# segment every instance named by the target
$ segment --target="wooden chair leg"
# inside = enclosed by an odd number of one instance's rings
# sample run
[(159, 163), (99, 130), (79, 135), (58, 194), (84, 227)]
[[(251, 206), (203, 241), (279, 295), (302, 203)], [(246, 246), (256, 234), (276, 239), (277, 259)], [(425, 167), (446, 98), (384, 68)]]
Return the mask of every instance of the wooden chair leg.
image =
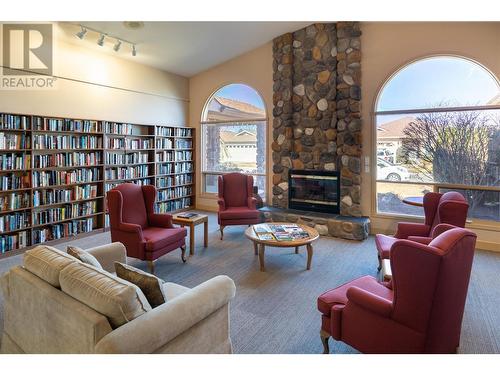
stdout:
[(147, 260), (149, 272), (154, 275), (155, 269), (154, 261), (150, 261), (152, 260), (148, 261)]
[(328, 333), (322, 330), (321, 329), (320, 334), (321, 339), (323, 346), (323, 354), (328, 354), (330, 353), (329, 344), (328, 339), (329, 341), (330, 336)]
[(225, 226), (220, 225), (219, 229), (221, 234), (220, 239), (223, 240), (223, 233), (224, 235), (223, 231), (225, 227)]
[(182, 245), (184, 246), (181, 246), (181, 258), (184, 264), (185, 262), (186, 264), (187, 259), (186, 261), (186, 255), (185, 257), (186, 251), (186, 245)]

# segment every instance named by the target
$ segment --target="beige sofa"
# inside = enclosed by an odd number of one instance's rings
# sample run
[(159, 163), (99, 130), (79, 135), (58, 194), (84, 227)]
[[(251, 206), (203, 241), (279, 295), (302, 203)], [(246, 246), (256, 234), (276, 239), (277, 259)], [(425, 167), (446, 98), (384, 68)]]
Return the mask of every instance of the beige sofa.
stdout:
[[(163, 287), (167, 302), (114, 329), (105, 316), (45, 281), (22, 266), (16, 266), (3, 275), (0, 281), (4, 298), (4, 328), (0, 352), (5, 353), (201, 353), (232, 353), (232, 348), (229, 331), (229, 303), (235, 294), (235, 284), (228, 276), (218, 276), (191, 289), (172, 283), (165, 283)], [(114, 261), (126, 262), (125, 248), (120, 242), (87, 250), (96, 257), (106, 271), (114, 273)]]

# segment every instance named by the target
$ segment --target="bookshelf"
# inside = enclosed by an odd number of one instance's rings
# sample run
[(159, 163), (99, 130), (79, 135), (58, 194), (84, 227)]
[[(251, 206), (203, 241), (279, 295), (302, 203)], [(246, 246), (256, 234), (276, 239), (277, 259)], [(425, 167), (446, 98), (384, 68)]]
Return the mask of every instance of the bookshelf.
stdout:
[(106, 206), (106, 192), (121, 183), (154, 184), (159, 191), (155, 209), (160, 213), (180, 211), (194, 207), (195, 201), (194, 174), (195, 170), (193, 153), (195, 140), (193, 128), (156, 125), (131, 124), (97, 120), (77, 119), (21, 114), (0, 113), (0, 258), (17, 254), (37, 244), (62, 241), (75, 236), (81, 237), (106, 230), (109, 222)]

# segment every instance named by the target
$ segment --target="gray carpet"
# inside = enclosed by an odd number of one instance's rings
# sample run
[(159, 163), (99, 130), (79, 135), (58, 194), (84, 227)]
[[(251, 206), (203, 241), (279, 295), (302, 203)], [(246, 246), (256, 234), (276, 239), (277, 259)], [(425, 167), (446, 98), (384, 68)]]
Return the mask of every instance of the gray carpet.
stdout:
[[(244, 227), (226, 227), (224, 241), (219, 240), (215, 214), (209, 214), (209, 245), (206, 249), (202, 247), (203, 227), (198, 225), (196, 235), (196, 253), (186, 264), (182, 264), (179, 250), (168, 255), (156, 262), (156, 274), (165, 280), (191, 287), (219, 274), (225, 274), (233, 278), (237, 287), (236, 297), (231, 306), (231, 334), (235, 353), (321, 353), (322, 347), (319, 337), (320, 315), (316, 308), (316, 297), (326, 290), (362, 275), (376, 275), (376, 263), (375, 246), (373, 236), (362, 243), (338, 239), (322, 238), (315, 243), (312, 270), (306, 271), (306, 252), (303, 248), (298, 256), (293, 249), (270, 248), (266, 252), (266, 273), (259, 272), (258, 258), (254, 256), (252, 244), (243, 236)], [(500, 305), (500, 253), (476, 251), (462, 331), (460, 353), (500, 353), (500, 315), (497, 310)], [(110, 239), (109, 232), (55, 246), (63, 250), (68, 243), (87, 248), (107, 243)], [(0, 274), (22, 261), (22, 255), (0, 260)], [(354, 349), (342, 343), (335, 342), (331, 346), (333, 353), (357, 353)], [(146, 271), (146, 264), (129, 258), (129, 263)], [(0, 312), (0, 327), (2, 327), (2, 317)]]

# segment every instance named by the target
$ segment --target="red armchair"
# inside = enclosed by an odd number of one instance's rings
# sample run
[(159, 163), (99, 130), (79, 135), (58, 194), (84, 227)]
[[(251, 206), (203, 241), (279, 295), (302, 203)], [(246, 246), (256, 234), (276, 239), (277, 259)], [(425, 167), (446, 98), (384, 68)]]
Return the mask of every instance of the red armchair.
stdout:
[(256, 208), (256, 200), (253, 196), (253, 177), (239, 173), (228, 173), (218, 177), (218, 203), (219, 207), (218, 216), (218, 222), (221, 234), (221, 241), (223, 238), (223, 231), (226, 226), (233, 225), (246, 225), (257, 224), (261, 222), (260, 212)]
[[(432, 239), (444, 231), (453, 227), (464, 227), (466, 220), (468, 208), (468, 204), (465, 199), (460, 193), (451, 191), (443, 194), (431, 192), (426, 194), (423, 199), (423, 203), (425, 218), (424, 223), (399, 222), (397, 228), (397, 233), (393, 236), (388, 236), (380, 234), (376, 234), (376, 245), (378, 253), (379, 271), (381, 267), (381, 259), (388, 259), (390, 256), (390, 248), (397, 239), (407, 239), (426, 244), (430, 243)], [(437, 227), (442, 223), (450, 225)]]
[(408, 240), (398, 240), (392, 245), (390, 262), (393, 273), (391, 282), (383, 283), (370, 276), (361, 277), (323, 294), (318, 299), (318, 308), (322, 315), (321, 336), (325, 353), (329, 353), (328, 340), (330, 336), (336, 340), (345, 342), (363, 353), (455, 353), (459, 345), (461, 326), (477, 235), (465, 229), (455, 228), (443, 233), (426, 245)]
[(124, 183), (109, 191), (107, 195), (112, 241), (117, 241), (123, 243), (127, 251), (127, 256), (147, 261), (151, 272), (154, 273), (154, 261), (160, 257), (180, 247), (182, 261), (186, 263), (185, 252), (185, 237), (187, 232), (185, 228), (174, 227), (172, 223), (172, 216), (168, 214), (154, 214), (154, 203), (156, 199), (156, 188), (151, 185), (141, 186), (131, 183)]

